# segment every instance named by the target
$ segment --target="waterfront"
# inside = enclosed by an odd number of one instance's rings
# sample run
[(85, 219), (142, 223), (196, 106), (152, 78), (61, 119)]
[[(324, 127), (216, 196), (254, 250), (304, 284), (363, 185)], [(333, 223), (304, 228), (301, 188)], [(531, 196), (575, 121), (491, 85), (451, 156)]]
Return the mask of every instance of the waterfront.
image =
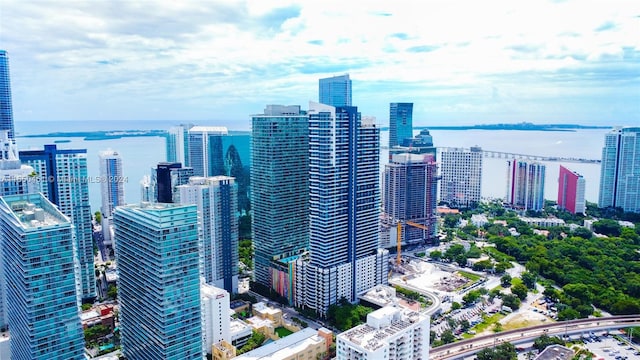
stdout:
[[(123, 159), (123, 174), (126, 180), (125, 197), (128, 204), (140, 201), (140, 181), (144, 175), (150, 174), (151, 170), (158, 162), (166, 160), (164, 137), (132, 137), (103, 140), (85, 140), (81, 138), (26, 138), (19, 135), (38, 134), (63, 131), (132, 130), (165, 130), (181, 122), (175, 121), (96, 122), (16, 122), (16, 130), (18, 134), (17, 142), (20, 149), (42, 148), (44, 144), (52, 144), (56, 140), (69, 140), (56, 146), (65, 149), (78, 148), (86, 148), (88, 156), (88, 174), (91, 179), (99, 176), (98, 152), (109, 148), (118, 151)], [(553, 132), (547, 131), (468, 130), (431, 130), (435, 146), (444, 147), (468, 147), (477, 145), (489, 150), (536, 155), (600, 159), (604, 136), (608, 129), (591, 129), (585, 130)], [(547, 166), (545, 184), (545, 198), (555, 200), (558, 186), (557, 181), (560, 164), (582, 174), (586, 180), (586, 199), (591, 202), (597, 202), (600, 171), (600, 164), (544, 162)], [(483, 158), (482, 197), (504, 197), (506, 189), (506, 159)], [(229, 139), (237, 146), (244, 165), (248, 164), (250, 145), (246, 135)], [(89, 182), (90, 200), (93, 211), (98, 210), (100, 205), (100, 184), (96, 182)], [(388, 150), (382, 148), (380, 156), (382, 171), (386, 162)], [(381, 131), (381, 146), (388, 145), (388, 131)], [(216, 125), (216, 122), (199, 122), (198, 125)]]

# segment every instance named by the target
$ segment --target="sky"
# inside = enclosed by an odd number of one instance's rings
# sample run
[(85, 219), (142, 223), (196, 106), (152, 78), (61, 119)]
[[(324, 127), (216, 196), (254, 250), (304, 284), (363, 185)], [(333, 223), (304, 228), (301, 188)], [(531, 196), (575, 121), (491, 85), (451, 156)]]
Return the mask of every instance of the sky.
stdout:
[(108, 1), (0, 0), (0, 48), (8, 51), (10, 58), (14, 121), (59, 120), (103, 121), (114, 120), (169, 120), (213, 123), (239, 130), (250, 129), (250, 115), (262, 113), (266, 104), (303, 105), (318, 100), (318, 79), (348, 73), (353, 81), (353, 103), (364, 115), (375, 116), (380, 124), (388, 126), (389, 102), (414, 102), (414, 126), (531, 122), (603, 125), (640, 125), (640, 0), (501, 1), (311, 0)]

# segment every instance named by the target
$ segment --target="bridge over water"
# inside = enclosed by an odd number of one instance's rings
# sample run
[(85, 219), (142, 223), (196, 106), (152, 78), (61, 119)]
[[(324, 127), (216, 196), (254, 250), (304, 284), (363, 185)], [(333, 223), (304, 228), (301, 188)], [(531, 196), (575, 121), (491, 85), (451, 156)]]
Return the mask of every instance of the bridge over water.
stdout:
[[(569, 157), (544, 156), (540, 155), (523, 154), (491, 150), (482, 149), (483, 156), (486, 158), (520, 159), (536, 161), (558, 162), (579, 163), (584, 163), (601, 164), (601, 159), (592, 159)], [(438, 147), (437, 152), (450, 151), (471, 151), (467, 148), (451, 147)]]

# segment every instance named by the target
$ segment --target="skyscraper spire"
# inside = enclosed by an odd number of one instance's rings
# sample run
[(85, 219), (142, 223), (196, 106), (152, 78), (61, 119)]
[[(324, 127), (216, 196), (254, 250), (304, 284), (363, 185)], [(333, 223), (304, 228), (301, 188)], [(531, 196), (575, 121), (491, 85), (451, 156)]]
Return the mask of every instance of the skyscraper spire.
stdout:
[(9, 138), (14, 139), (14, 128), (12, 106), (11, 90), (10, 83), (9, 64), (8, 55), (5, 50), (0, 50), (0, 130), (9, 130)]

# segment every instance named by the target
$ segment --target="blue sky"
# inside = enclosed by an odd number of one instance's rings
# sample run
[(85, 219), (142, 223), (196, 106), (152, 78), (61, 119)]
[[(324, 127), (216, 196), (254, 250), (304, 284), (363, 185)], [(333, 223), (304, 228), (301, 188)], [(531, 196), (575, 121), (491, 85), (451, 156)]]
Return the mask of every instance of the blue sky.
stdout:
[(389, 102), (414, 102), (414, 125), (429, 125), (516, 122), (628, 125), (640, 124), (640, 1), (571, 0), (565, 1), (319, 1), (223, 0), (199, 1), (24, 1), (2, 0), (0, 7), (0, 47), (10, 54), (14, 116), (17, 121), (44, 120), (168, 120), (216, 123), (234, 129), (250, 129), (249, 115), (262, 112), (266, 104), (299, 104), (306, 108), (309, 100), (318, 100), (318, 78), (349, 73), (353, 81), (353, 101), (364, 115), (375, 116), (380, 124), (387, 125)]

